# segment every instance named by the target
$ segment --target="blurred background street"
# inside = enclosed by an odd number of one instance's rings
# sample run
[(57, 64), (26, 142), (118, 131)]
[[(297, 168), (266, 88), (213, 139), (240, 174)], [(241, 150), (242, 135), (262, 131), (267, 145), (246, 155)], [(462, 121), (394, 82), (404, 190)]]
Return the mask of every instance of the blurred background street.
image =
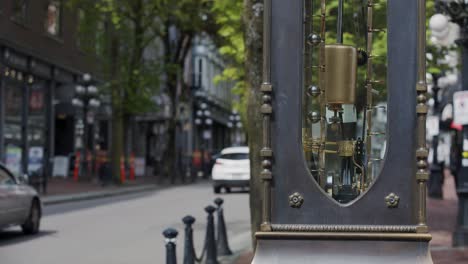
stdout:
[[(224, 209), (214, 213), (224, 212), (229, 244), (234, 254), (221, 263), (250, 263), (252, 256), (252, 230), (258, 230), (263, 221), (262, 214), (269, 180), (275, 188), (277, 143), (272, 137), (279, 135), (275, 129), (291, 124), (279, 124), (278, 111), (274, 106), (291, 95), (278, 93), (262, 79), (265, 62), (262, 56), (264, 0), (9, 0), (0, 2), (0, 264), (135, 264), (166, 263), (166, 247), (173, 241), (162, 234), (166, 228), (173, 227), (179, 232), (176, 242), (178, 263), (184, 259), (184, 215), (195, 216), (194, 235), (196, 255), (202, 252), (207, 230), (206, 205), (213, 205), (216, 197), (224, 198)], [(468, 117), (468, 91), (468, 48), (468, 0), (426, 0), (427, 42), (426, 56), (428, 93), (420, 103), (428, 106), (427, 132), (428, 162), (427, 203), (432, 255), (436, 264), (459, 264), (468, 262)], [(358, 198), (378, 177), (388, 149), (388, 130), (401, 126), (389, 127), (387, 121), (393, 109), (387, 109), (391, 78), (399, 79), (399, 74), (387, 71), (389, 55), (387, 45), (395, 40), (387, 37), (387, 4), (375, 4), (375, 13), (366, 14), (373, 8), (372, 0), (345, 1), (345, 40), (354, 46), (375, 76), (364, 75), (364, 70), (358, 70), (356, 106), (317, 112), (315, 106), (326, 90), (315, 82), (323, 77), (311, 75), (321, 64), (315, 45), (329, 44), (335, 27), (317, 27), (318, 17), (331, 18), (338, 14), (338, 0), (328, 0), (326, 14), (319, 14), (318, 4), (326, 0), (303, 0), (304, 5), (317, 14), (310, 16), (309, 26), (305, 26), (300, 45), (304, 51), (304, 61), (293, 62), (305, 66), (302, 76), (302, 133), (302, 149), (309, 174), (318, 184), (320, 167), (317, 140), (328, 136), (326, 130), (344, 113), (351, 140), (341, 140), (354, 152), (358, 144), (369, 144), (356, 160), (368, 165), (372, 175), (368, 183), (359, 183), (361, 190), (354, 192), (357, 185), (338, 180), (344, 168), (355, 175), (357, 170), (340, 161), (345, 156), (335, 157), (328, 164), (330, 173), (321, 175), (324, 191), (344, 204)], [(365, 22), (371, 15), (375, 18), (373, 38), (364, 33), (372, 27)], [(319, 145), (338, 146), (337, 139), (330, 137)], [(353, 194), (338, 197), (340, 188)], [(317, 28), (331, 30), (321, 37)], [(365, 52), (372, 45), (376, 46), (375, 54)]]
[[(24, 236), (18, 228), (12, 228), (0, 233), (0, 263), (16, 264), (33, 263), (38, 264), (91, 263), (165, 263), (165, 249), (162, 231), (166, 228), (172, 226), (180, 231), (178, 242), (178, 250), (179, 260), (183, 255), (183, 226), (181, 218), (189, 213), (197, 219), (194, 225), (194, 234), (196, 251), (201, 253), (206, 227), (206, 214), (203, 207), (213, 203), (214, 197), (211, 185), (207, 183), (175, 187), (159, 190), (121, 196), (46, 206), (41, 231), (37, 236)], [(237, 251), (248, 248), (250, 244), (250, 229), (248, 203), (248, 195), (244, 192), (233, 192), (235, 193), (219, 195), (225, 200), (225, 217), (232, 251)]]

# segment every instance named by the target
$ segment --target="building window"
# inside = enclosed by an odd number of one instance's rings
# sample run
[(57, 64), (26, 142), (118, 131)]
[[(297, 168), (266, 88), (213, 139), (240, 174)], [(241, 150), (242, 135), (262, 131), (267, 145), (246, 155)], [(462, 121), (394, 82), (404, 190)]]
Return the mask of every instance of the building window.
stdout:
[(101, 16), (97, 13), (95, 11), (83, 8), (78, 8), (77, 14), (78, 18), (77, 27), (77, 45), (80, 50), (87, 53), (95, 55), (99, 57), (104, 56), (106, 25)]
[(81, 49), (80, 50), (88, 52), (89, 50), (89, 33), (87, 29), (89, 28), (88, 26), (89, 20), (86, 19), (86, 13), (84, 9), (78, 7), (77, 12), (78, 20), (77, 27), (77, 31), (78, 37), (76, 38), (77, 42), (77, 46)]
[(60, 28), (61, 22), (61, 1), (57, 0), (53, 1), (49, 1), (46, 12), (46, 16), (45, 27), (46, 32), (51, 35), (56, 36), (60, 35), (61, 27)]
[(28, 4), (29, 0), (17, 0), (13, 2), (12, 18), (16, 21), (22, 23), (26, 23), (27, 12)]

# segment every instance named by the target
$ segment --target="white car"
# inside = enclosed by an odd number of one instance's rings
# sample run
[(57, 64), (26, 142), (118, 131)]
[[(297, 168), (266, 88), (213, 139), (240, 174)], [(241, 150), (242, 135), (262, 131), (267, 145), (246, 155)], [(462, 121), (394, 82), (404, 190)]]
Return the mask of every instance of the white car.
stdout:
[(213, 167), (212, 172), (213, 188), (215, 193), (219, 193), (222, 187), (226, 192), (230, 192), (232, 187), (240, 187), (242, 188), (249, 187), (250, 172), (249, 147), (230, 147), (222, 150)]
[(20, 225), (25, 234), (35, 234), (39, 232), (40, 222), (42, 207), (38, 193), (31, 187), (21, 183), (19, 179), (13, 176), (13, 174), (4, 166), (0, 163), (0, 230), (11, 226)]

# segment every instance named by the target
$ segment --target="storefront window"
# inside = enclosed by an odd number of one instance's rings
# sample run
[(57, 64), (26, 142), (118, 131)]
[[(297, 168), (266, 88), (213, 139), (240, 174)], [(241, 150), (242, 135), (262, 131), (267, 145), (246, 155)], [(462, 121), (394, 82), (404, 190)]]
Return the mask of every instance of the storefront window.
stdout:
[(57, 1), (50, 1), (47, 7), (47, 14), (45, 24), (45, 28), (46, 32), (50, 34), (55, 36), (60, 35), (61, 31), (60, 33), (61, 27), (60, 29), (61, 21), (61, 1), (55, 0)]
[[(5, 81), (5, 97), (3, 102), (5, 106), (5, 127), (4, 132), (5, 156), (5, 164), (12, 172), (18, 175), (26, 172), (30, 173), (43, 169), (46, 141), (46, 82), (42, 81), (37, 81), (30, 85), (27, 89), (24, 83), (12, 80)], [(24, 160), (25, 156), (28, 159)], [(28, 93), (25, 93), (26, 89)]]
[(12, 172), (19, 175), (21, 172), (23, 140), (22, 131), (23, 102), (23, 91), (24, 87), (21, 83), (12, 81), (7, 81), (5, 88), (5, 127), (4, 136), (6, 157), (5, 164)]

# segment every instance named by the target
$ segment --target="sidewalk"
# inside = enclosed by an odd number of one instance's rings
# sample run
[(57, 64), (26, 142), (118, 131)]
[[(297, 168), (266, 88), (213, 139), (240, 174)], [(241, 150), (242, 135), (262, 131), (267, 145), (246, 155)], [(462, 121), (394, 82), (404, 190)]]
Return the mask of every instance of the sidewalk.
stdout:
[(52, 178), (48, 183), (46, 195), (42, 195), (42, 201), (45, 205), (98, 198), (147, 191), (154, 190), (164, 185), (165, 184), (157, 184), (157, 178), (148, 176), (126, 181), (121, 185), (109, 185), (103, 186), (99, 183), (95, 181), (77, 182), (70, 178)]
[[(431, 252), (434, 264), (464, 264), (468, 263), (468, 248), (452, 248), (452, 234), (456, 226), (457, 208), (458, 204), (455, 189), (454, 179), (446, 170), (446, 172), (443, 190), (444, 198), (443, 200), (428, 199), (427, 203), (428, 217), (428, 224), (433, 238), (431, 242)], [(253, 257), (253, 252), (244, 252), (237, 260), (234, 264), (250, 264)]]
[(468, 248), (452, 248), (452, 234), (456, 227), (458, 205), (458, 201), (455, 189), (454, 177), (451, 176), (448, 171), (445, 171), (445, 178), (443, 188), (443, 200), (428, 199), (427, 210), (428, 208), (428, 224), (433, 238), (431, 242), (431, 253), (435, 264), (457, 264), (468, 263)]

